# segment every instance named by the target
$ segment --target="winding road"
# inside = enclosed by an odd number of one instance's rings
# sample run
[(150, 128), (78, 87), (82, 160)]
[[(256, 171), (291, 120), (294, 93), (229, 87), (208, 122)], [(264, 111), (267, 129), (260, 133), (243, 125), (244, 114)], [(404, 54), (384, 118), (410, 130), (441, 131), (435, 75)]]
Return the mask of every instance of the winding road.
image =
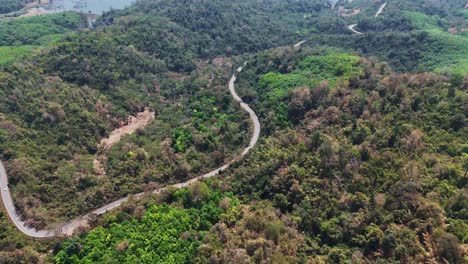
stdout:
[[(364, 34), (363, 33), (356, 30), (355, 27), (358, 25), (356, 24), (351, 24), (353, 25), (349, 25), (348, 28), (350, 30), (354, 33), (360, 35)], [(385, 2), (385, 3), (381, 5), (377, 12), (376, 11), (375, 18), (376, 18), (382, 13), (384, 9), (387, 5), (387, 2)]]
[[(1, 197), (5, 208), (9, 218), (19, 231), (30, 237), (37, 238), (50, 238), (60, 236), (71, 236), (77, 228), (87, 225), (89, 220), (96, 215), (101, 215), (120, 206), (129, 200), (129, 197), (122, 198), (99, 208), (83, 216), (63, 224), (59, 228), (48, 230), (37, 230), (26, 225), (16, 210), (8, 185), (8, 177), (3, 163), (0, 160), (0, 177)], [(259, 120), (255, 112), (240, 98), (235, 90), (235, 82), (237, 78), (237, 73), (241, 72), (244, 67), (239, 67), (236, 72), (232, 76), (228, 84), (229, 90), (234, 100), (239, 103), (241, 108), (248, 113), (253, 125), (253, 133), (249, 145), (244, 149), (240, 155), (222, 166), (214, 170), (184, 182), (164, 187), (153, 191), (152, 194), (157, 194), (169, 188), (181, 188), (186, 187), (200, 180), (213, 177), (225, 170), (232, 164), (242, 158), (256, 145), (259, 138), (261, 129)], [(146, 193), (133, 194), (133, 199), (139, 199)]]
[[(83, 216), (70, 221), (61, 225), (57, 228), (49, 230), (37, 230), (26, 225), (16, 210), (8, 185), (8, 177), (3, 163), (0, 160), (0, 179), (1, 197), (6, 211), (9, 218), (19, 231), (30, 237), (37, 238), (49, 238), (61, 236), (71, 236), (77, 228), (87, 225), (89, 220), (96, 215), (101, 215), (120, 206), (129, 200), (129, 197), (125, 197), (103, 206)], [(231, 94), (235, 101), (239, 103), (241, 108), (248, 113), (253, 125), (253, 133), (249, 145), (244, 149), (240, 155), (222, 166), (212, 171), (181, 183), (176, 184), (157, 189), (151, 193), (157, 194), (169, 188), (184, 188), (198, 181), (216, 176), (221, 172), (227, 169), (230, 165), (244, 157), (257, 143), (261, 129), (259, 120), (255, 112), (240, 98), (235, 90), (235, 82), (237, 78), (237, 74), (243, 70), (243, 67), (239, 67), (236, 72), (232, 75), (228, 85)], [(348, 25), (348, 29), (357, 34), (364, 34), (354, 29), (358, 24)], [(146, 194), (144, 193), (133, 194), (133, 199), (139, 199)], [(380, 8), (375, 17), (377, 17), (382, 12), (386, 5), (385, 2)], [(302, 41), (294, 45), (294, 47), (299, 47), (307, 41)]]

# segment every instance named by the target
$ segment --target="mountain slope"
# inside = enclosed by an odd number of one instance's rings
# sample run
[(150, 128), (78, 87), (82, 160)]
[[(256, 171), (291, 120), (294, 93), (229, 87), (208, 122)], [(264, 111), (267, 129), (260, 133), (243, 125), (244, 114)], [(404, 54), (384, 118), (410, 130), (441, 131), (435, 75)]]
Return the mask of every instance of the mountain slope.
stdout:
[[(45, 228), (75, 217), (129, 194), (153, 190), (161, 186), (182, 182), (215, 168), (236, 157), (248, 143), (250, 122), (231, 97), (226, 85), (233, 71), (246, 61), (245, 70), (238, 78), (239, 95), (258, 113), (262, 128), (259, 144), (247, 156), (217, 178), (176, 191), (169, 189), (159, 195), (145, 195), (139, 202), (131, 199), (120, 208), (102, 216), (90, 215), (90, 230), (80, 229), (73, 238), (30, 242), (8, 226), (4, 215), (0, 220), (7, 226), (0, 230), (0, 262), (60, 262), (79, 263), (85, 261), (131, 262), (140, 258), (219, 263), (229, 262), (326, 263), (354, 262), (375, 263), (466, 262), (466, 146), (467, 98), (465, 12), (461, 1), (389, 1), (377, 19), (375, 14), (384, 1), (362, 0), (338, 1), (332, 10), (329, 1), (283, 0), (248, 1), (143, 0), (125, 10), (112, 10), (99, 19), (94, 29), (79, 29), (82, 17), (68, 14), (61, 19), (61, 14), (16, 21), (1, 29), (9, 56), (0, 70), (0, 157), (6, 164), (12, 193), (20, 213), (30, 226)], [(99, 147), (99, 142), (125, 123), (127, 117), (146, 109), (154, 110), (157, 118), (145, 128), (123, 138), (109, 149)], [(100, 156), (104, 173), (96, 173), (92, 161)], [(356, 35), (347, 28), (352, 23), (363, 35)], [(147, 237), (162, 222), (165, 227)], [(11, 28), (28, 34), (9, 34)], [(35, 34), (41, 32), (48, 36), (37, 40)], [(302, 40), (308, 41), (297, 47), (292, 45)], [(165, 228), (176, 222), (177, 229)]]

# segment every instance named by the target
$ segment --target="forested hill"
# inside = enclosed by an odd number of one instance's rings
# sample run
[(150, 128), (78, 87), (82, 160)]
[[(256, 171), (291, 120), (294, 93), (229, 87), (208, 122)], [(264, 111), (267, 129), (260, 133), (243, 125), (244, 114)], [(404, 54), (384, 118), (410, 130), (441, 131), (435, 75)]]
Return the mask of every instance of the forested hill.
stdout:
[[(376, 56), (390, 63), (395, 70), (403, 72), (432, 71), (447, 71), (446, 66), (453, 64), (453, 72), (460, 74), (466, 71), (468, 60), (464, 51), (467, 47), (466, 32), (467, 20), (464, 0), (446, 1), (404, 1), (400, 0), (386, 1), (336, 1), (335, 8), (331, 9), (329, 1), (318, 0), (304, 1), (281, 0), (265, 1), (154, 1), (142, 0), (132, 7), (121, 11), (106, 12), (100, 23), (109, 26), (120, 36), (122, 44), (133, 45), (141, 50), (161, 56), (171, 54), (171, 50), (178, 51), (179, 57), (170, 57), (169, 69), (191, 69), (187, 60), (194, 57), (210, 57), (222, 55), (230, 55), (252, 52), (275, 46), (289, 45), (295, 41), (305, 39), (314, 44), (340, 47), (354, 50), (365, 56)], [(352, 32), (346, 27), (353, 23), (357, 23), (357, 29), (365, 33), (360, 36), (352, 36)], [(376, 11), (386, 2), (385, 10), (375, 19)], [(157, 41), (161, 36), (164, 42)]]
[[(204, 58), (253, 52), (275, 46), (288, 45), (299, 39), (295, 32), (305, 27), (305, 17), (312, 15), (316, 18), (320, 14), (331, 14), (329, 7), (319, 0), (307, 1), (282, 0), (262, 1), (247, 0), (243, 1), (188, 1), (174, 1), (170, 0), (156, 1), (143, 0), (130, 8), (120, 11), (114, 11), (106, 13), (100, 22), (118, 38), (121, 44), (134, 46), (141, 50), (160, 57), (170, 56), (168, 63), (170, 69), (192, 69), (186, 67), (194, 57)], [(178, 57), (174, 57), (176, 53)]]
[[(0, 129), (1, 157), (7, 167), (13, 197), (20, 212), (29, 225), (42, 228), (53, 223), (75, 217), (103, 204), (128, 194), (144, 190), (148, 184), (158, 186), (185, 180), (222, 164), (234, 156), (248, 136), (248, 126), (241, 111), (227, 98), (228, 91), (223, 88), (232, 63), (228, 56), (286, 44), (298, 37), (293, 34), (300, 26), (306, 13), (330, 12), (328, 7), (318, 2), (275, 1), (269, 2), (245, 1), (241, 3), (223, 0), (207, 3), (171, 1), (164, 2), (142, 1), (127, 10), (106, 13), (94, 30), (84, 29), (78, 30), (83, 24), (83, 17), (72, 12), (1, 22), (2, 49), (8, 54), (11, 50), (36, 49), (32, 54), (25, 53), (23, 59), (6, 61), (0, 75), (1, 90), (0, 107), (2, 123)], [(126, 116), (140, 111), (148, 106), (157, 112), (158, 120), (147, 129), (154, 132), (131, 137), (110, 150), (99, 149), (99, 141), (125, 121)], [(105, 167), (108, 177), (97, 177), (93, 167), (93, 157), (105, 154)], [(202, 60), (218, 57), (217, 64)], [(190, 22), (182, 17), (190, 17)], [(45, 36), (38, 38), (38, 33)]]
[[(8, 224), (8, 216), (0, 212), (0, 263), (282, 263), (467, 263), (467, 173), (468, 169), (467, 124), (468, 56), (465, 1), (347, 0), (141, 0), (129, 8), (109, 11), (99, 18), (93, 29), (85, 28), (85, 16), (71, 12), (0, 22), (0, 157), (7, 170), (10, 190), (19, 214), (29, 227), (51, 228), (128, 195), (129, 203), (103, 216), (90, 215), (89, 226), (78, 229), (74, 237), (34, 242)], [(246, 67), (237, 77), (236, 90), (258, 115), (262, 129), (260, 140), (250, 153), (218, 177), (178, 190), (170, 188), (159, 195), (146, 195), (136, 202), (130, 194), (152, 191), (166, 185), (184, 182), (236, 159), (248, 144), (252, 128), (249, 119), (229, 93), (227, 85), (234, 69), (242, 65)], [(147, 108), (155, 112), (155, 120), (144, 128), (124, 137), (109, 149), (99, 144), (133, 115)], [(385, 4), (384, 11), (376, 17), (376, 11)], [(360, 34), (348, 30), (353, 23)], [(95, 168), (95, 160), (101, 161), (101, 168)], [(308, 42), (294, 47), (302, 39)]]

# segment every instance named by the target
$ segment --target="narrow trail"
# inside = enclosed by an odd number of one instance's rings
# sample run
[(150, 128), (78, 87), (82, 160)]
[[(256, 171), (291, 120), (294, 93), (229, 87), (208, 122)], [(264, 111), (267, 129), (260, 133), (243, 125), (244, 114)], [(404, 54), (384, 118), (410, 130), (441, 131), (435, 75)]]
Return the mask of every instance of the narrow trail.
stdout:
[(107, 149), (111, 148), (114, 144), (118, 143), (123, 136), (132, 134), (139, 129), (146, 127), (149, 123), (155, 119), (155, 112), (150, 110), (151, 109), (147, 108), (143, 112), (139, 112), (136, 116), (129, 116), (127, 125), (125, 125), (111, 132), (108, 138), (102, 139), (99, 146)]
[[(127, 124), (119, 128), (112, 131), (108, 138), (102, 139), (98, 147), (101, 149), (108, 150), (114, 145), (120, 141), (122, 137), (126, 135), (130, 135), (134, 133), (138, 130), (144, 128), (155, 119), (155, 112), (148, 108), (144, 108), (146, 109), (135, 116), (129, 116)], [(107, 158), (105, 154), (97, 154), (94, 158), (93, 163), (93, 167), (94, 171), (97, 176), (102, 176), (106, 175), (104, 167), (104, 162)]]
[[(87, 226), (90, 219), (97, 215), (101, 215), (120, 206), (129, 200), (129, 197), (125, 197), (103, 206), (83, 216), (70, 221), (61, 225), (58, 228), (49, 230), (37, 230), (34, 228), (28, 227), (17, 212), (8, 186), (8, 177), (3, 164), (0, 160), (0, 177), (1, 197), (8, 216), (11, 221), (17, 228), (21, 232), (30, 237), (37, 238), (49, 238), (73, 235), (74, 231), (83, 226)], [(235, 82), (237, 78), (237, 73), (241, 72), (244, 67), (239, 67), (236, 72), (232, 76), (228, 85), (230, 92), (235, 101), (239, 103), (241, 108), (249, 114), (253, 127), (253, 133), (249, 144), (240, 155), (222, 166), (212, 171), (181, 183), (176, 184), (157, 189), (151, 193), (158, 194), (169, 188), (181, 188), (186, 187), (198, 181), (216, 176), (221, 172), (227, 169), (230, 165), (244, 157), (256, 145), (259, 138), (261, 129), (259, 120), (256, 114), (248, 104), (244, 103), (235, 90)], [(145, 195), (145, 193), (134, 194), (132, 199), (139, 199)]]

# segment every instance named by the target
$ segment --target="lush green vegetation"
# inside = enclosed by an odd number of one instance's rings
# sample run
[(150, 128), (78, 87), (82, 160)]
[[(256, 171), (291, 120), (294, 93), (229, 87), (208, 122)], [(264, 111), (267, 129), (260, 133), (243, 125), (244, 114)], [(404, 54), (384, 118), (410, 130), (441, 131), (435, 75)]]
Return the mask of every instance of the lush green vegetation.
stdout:
[(32, 53), (33, 48), (32, 46), (24, 45), (22, 46), (0, 46), (0, 66), (2, 66), (10, 64), (19, 58), (23, 57), (24, 55), (28, 55)]
[(0, 46), (40, 45), (43, 45), (56, 38), (57, 35), (61, 35), (67, 32), (79, 29), (85, 25), (85, 21), (82, 15), (74, 12), (63, 12), (65, 13), (42, 16), (24, 18), (12, 20), (0, 21)]
[[(466, 104), (468, 84), (467, 70), (466, 12), (463, 1), (389, 1), (385, 11), (377, 19), (373, 16), (382, 2), (365, 0), (339, 1), (346, 9), (361, 8), (360, 13), (350, 17), (339, 16), (323, 0), (169, 1), (143, 0), (125, 10), (112, 10), (99, 19), (95, 30), (81, 29), (84, 24), (82, 16), (70, 13), (0, 22), (0, 158), (5, 162), (15, 203), (28, 225), (40, 228), (70, 219), (123, 196), (185, 181), (226, 163), (248, 144), (250, 121), (231, 97), (226, 85), (234, 68), (248, 60), (235, 88), (257, 113), (262, 124), (262, 139), (250, 154), (215, 180), (129, 202), (120, 209), (92, 219), (90, 227), (65, 240), (33, 241), (21, 236), (0, 214), (0, 263), (56, 262), (61, 263), (132, 263), (136, 262), (215, 263), (465, 263), (468, 222), (466, 196), (468, 161)], [(156, 111), (156, 120), (134, 134), (125, 136), (109, 149), (98, 146), (100, 141), (125, 123), (127, 117), (146, 108)], [(346, 27), (354, 22), (365, 35), (353, 35)], [(99, 173), (92, 163), (95, 158), (100, 159), (104, 173)], [(301, 47), (291, 46), (302, 39), (309, 41)]]
[[(332, 86), (326, 83), (310, 86), (302, 84), (288, 92), (282, 101), (285, 108), (281, 116), (295, 125), (283, 131), (282, 125), (268, 120), (279, 116), (275, 104), (264, 103), (271, 98), (263, 96), (266, 92), (258, 75), (264, 71), (274, 73), (286, 66), (304, 65), (313, 51), (303, 48), (300, 55), (294, 54), (297, 50), (287, 48), (282, 50), (258, 55), (257, 61), (271, 61), (270, 69), (256, 68), (263, 63), (251, 62), (240, 78), (245, 90), (257, 89), (257, 93), (247, 93), (257, 109), (266, 116), (263, 120), (265, 132), (270, 134), (250, 157), (234, 168), (226, 181), (231, 183), (235, 193), (248, 201), (269, 200), (279, 209), (297, 221), (298, 227), (309, 238), (308, 253), (316, 261), (338, 263), (358, 258), (373, 262), (423, 262), (429, 259), (459, 263), (464, 262), (461, 244), (466, 243), (467, 222), (463, 202), (466, 198), (466, 150), (463, 145), (466, 140), (466, 116), (463, 106), (467, 98), (466, 89), (467, 79), (459, 83), (440, 75), (425, 73), (413, 75), (392, 73), (386, 64), (360, 59), (361, 70), (345, 81)], [(295, 65), (290, 58), (299, 58)]]
[(13, 20), (0, 21), (0, 66), (6, 66), (21, 58), (25, 55), (31, 55), (32, 51), (42, 46), (49, 46), (61, 39), (66, 34), (74, 31), (84, 26), (85, 22), (83, 16), (74, 12), (64, 12), (66, 13), (43, 16), (24, 18)]
[(297, 230), (295, 220), (282, 213), (272, 206), (270, 202), (264, 201), (239, 206), (220, 219), (220, 221), (213, 226), (203, 239), (204, 243), (199, 247), (195, 263), (259, 263), (263, 261), (268, 260), (274, 263), (303, 263), (307, 261), (307, 256), (306, 237)]
[(440, 26), (448, 23), (435, 16), (431, 17), (422, 13), (412, 12), (405, 12), (404, 16), (408, 18), (415, 26), (418, 29), (428, 33), (440, 46), (431, 47), (432, 54), (428, 52), (433, 61), (422, 62), (423, 67), (428, 67), (428, 69), (440, 72), (445, 70), (454, 73), (458, 75), (462, 75), (468, 72), (468, 53), (466, 52), (468, 49), (468, 36), (449, 33), (444, 28)]
[[(122, 212), (116, 215), (107, 216), (104, 224), (106, 228), (99, 227), (82, 237), (65, 242), (61, 251), (56, 254), (56, 263), (94, 263), (98, 262), (113, 263), (190, 263), (194, 261), (198, 248), (202, 243), (202, 239), (212, 225), (220, 219), (231, 215), (235, 212), (238, 201), (230, 195), (211, 190), (205, 183), (200, 183), (188, 189), (179, 190), (167, 198), (173, 205), (148, 203), (138, 208), (138, 216), (134, 215), (135, 211), (130, 210), (130, 214)], [(137, 217), (136, 219), (128, 219), (131, 217)]]
[[(358, 9), (362, 12), (350, 17), (331, 18), (330, 16), (325, 16), (322, 21), (329, 24), (343, 28), (352, 23), (357, 23), (357, 30), (366, 34), (350, 36), (351, 32), (347, 31), (342, 32), (338, 31), (331, 32), (314, 30), (309, 32), (309, 42), (324, 45), (329, 45), (342, 48), (349, 48), (364, 56), (375, 56), (389, 63), (394, 70), (401, 72), (417, 72), (432, 71), (450, 73), (459, 77), (466, 72), (467, 59), (466, 55), (467, 43), (466, 34), (462, 32), (467, 25), (463, 7), (466, 3), (462, 0), (450, 1), (408, 1), (396, 0), (378, 2), (360, 1), (355, 1), (341, 4), (350, 10)], [(383, 12), (378, 18), (374, 17), (375, 12), (383, 2), (388, 3)], [(449, 29), (456, 30), (457, 33), (448, 33)], [(307, 19), (313, 21), (314, 17)]]
[[(343, 53), (335, 52), (331, 50), (321, 50), (320, 54), (307, 56), (299, 64), (281, 64), (278, 71), (273, 71), (260, 76), (258, 94), (261, 98), (260, 101), (276, 109), (276, 123), (284, 127), (291, 126), (293, 120), (286, 115), (287, 107), (283, 102), (293, 88), (304, 86), (314, 87), (318, 85), (323, 81), (327, 81), (328, 85), (335, 86), (338, 81), (346, 81), (351, 77), (359, 74), (362, 70), (359, 64), (359, 57)], [(265, 62), (262, 59), (260, 63)]]
[(174, 1), (170, 0), (158, 1), (143, 0), (130, 8), (122, 11), (113, 11), (104, 15), (101, 22), (111, 27), (122, 43), (130, 44), (143, 51), (154, 54), (161, 58), (171, 57), (166, 62), (170, 70), (190, 70), (191, 59), (195, 56), (203, 58), (217, 56), (231, 55), (255, 51), (278, 45), (288, 45), (295, 40), (294, 33), (302, 28), (306, 16), (318, 16), (319, 13), (330, 14), (330, 10), (321, 0), (305, 1), (284, 0), (262, 1), (249, 0), (245, 1)]
[(466, 3), (462, 1), (433, 1), (429, 4), (422, 1), (394, 1), (389, 3), (381, 17), (377, 20), (372, 17), (366, 17), (359, 21), (359, 29), (365, 32), (372, 31), (372, 36), (368, 36), (359, 41), (359, 46), (354, 46), (365, 52), (387, 58), (398, 70), (411, 71), (445, 71), (458, 75), (466, 73), (468, 68), (468, 61), (466, 53), (468, 40), (465, 36), (458, 34), (452, 34), (447, 31), (451, 27), (460, 30), (467, 26), (466, 21), (458, 13)]
[(5, 263), (38, 263), (40, 258), (47, 262), (52, 262), (52, 256), (46, 256), (49, 249), (49, 246), (45, 243), (38, 241), (34, 241), (20, 233), (14, 226), (10, 224), (4, 212), (0, 212), (0, 262)]
[[(287, 117), (292, 121), (292, 128), (283, 130), (281, 125), (264, 120), (266, 132), (270, 134), (254, 151), (249, 158), (239, 163), (224, 178), (224, 185), (242, 198), (244, 205), (220, 218), (197, 242), (198, 251), (191, 249), (182, 252), (194, 262), (204, 263), (247, 262), (271, 259), (281, 263), (299, 263), (307, 260), (330, 263), (348, 262), (352, 259), (378, 263), (436, 261), (454, 263), (464, 263), (461, 243), (466, 243), (465, 191), (466, 185), (466, 149), (464, 145), (466, 117), (461, 108), (466, 99), (466, 80), (457, 86), (444, 76), (425, 73), (413, 75), (394, 74), (385, 64), (331, 51), (320, 58), (314, 50), (285, 48), (271, 52), (260, 53), (240, 77), (241, 87), (258, 90), (258, 95), (249, 95), (259, 111), (271, 116), (278, 114), (272, 104), (262, 104), (263, 100), (281, 100), (286, 106)], [(258, 78), (258, 74), (266, 71), (274, 73), (288, 65), (313, 72), (317, 64), (311, 61), (321, 61), (327, 58), (349, 58), (341, 61), (360, 66), (343, 81), (335, 82), (333, 86), (325, 83), (310, 86), (306, 83), (291, 87), (286, 97), (262, 97), (266, 89), (273, 89), (261, 85), (265, 78)], [(111, 240), (111, 246), (96, 246), (119, 229), (111, 225), (106, 229), (96, 229), (77, 244), (76, 240), (71, 241), (72, 248), (82, 248), (83, 255), (76, 253), (79, 259), (92, 255), (88, 248), (103, 248), (101, 252), (114, 252), (119, 239)], [(65, 254), (69, 244), (58, 254), (59, 258), (75, 254)], [(132, 257), (141, 256), (142, 252), (129, 251)], [(168, 209), (163, 214), (170, 218), (174, 212)], [(264, 69), (263, 61), (270, 61), (269, 69)], [(146, 228), (146, 223), (133, 228)], [(175, 193), (188, 193), (192, 191), (182, 190)], [(175, 247), (171, 252), (181, 252)], [(157, 220), (164, 225), (165, 220)], [(164, 242), (160, 246), (170, 246)], [(185, 206), (193, 205), (186, 201)]]
[[(8, 168), (15, 200), (20, 210), (32, 225), (41, 227), (55, 219), (67, 219), (85, 212), (91, 208), (126, 194), (142, 191), (148, 183), (156, 186), (187, 179), (223, 163), (233, 157), (246, 140), (249, 124), (244, 115), (230, 97), (225, 85), (230, 69), (228, 60), (223, 67), (197, 62), (194, 58), (251, 51), (286, 42), (303, 17), (303, 12), (319, 12), (324, 6), (311, 3), (300, 9), (305, 3), (287, 3), (275, 0), (273, 5), (248, 1), (241, 4), (225, 1), (204, 5), (192, 4), (193, 16), (200, 24), (195, 27), (180, 16), (179, 8), (186, 8), (179, 2), (157, 3), (142, 0), (137, 6), (123, 11), (112, 11), (105, 15), (95, 31), (83, 31), (67, 35), (57, 43), (39, 53), (31, 60), (9, 66), (2, 72), (2, 94), (11, 95), (2, 97), (1, 107), (4, 124), (2, 128), (2, 157)], [(34, 37), (35, 31), (53, 35), (75, 29), (79, 26), (80, 16), (67, 13), (7, 22), (4, 34), (17, 30), (22, 33), (5, 38), (8, 44), (39, 44)], [(129, 114), (136, 112), (148, 106), (158, 113), (158, 120), (145, 131), (126, 138), (110, 150), (98, 149), (99, 140), (107, 135)], [(106, 177), (96, 177), (91, 162), (96, 153), (108, 157), (105, 163)], [(294, 18), (291, 28), (269, 25), (277, 15), (298, 12), (272, 25), (286, 25)], [(257, 16), (255, 8), (265, 8), (265, 16)], [(234, 10), (246, 15), (242, 21), (236, 18)], [(253, 31), (244, 33), (243, 27), (252, 27)], [(208, 18), (213, 20), (211, 24), (203, 24)], [(268, 38), (276, 41), (261, 44)], [(151, 14), (141, 15), (149, 10)], [(64, 189), (58, 186), (71, 186)]]
[[(117, 46), (110, 38), (98, 38), (90, 35), (73, 41), (80, 36), (69, 36), (68, 41), (55, 46), (44, 56), (40, 54), (35, 60), (46, 67), (16, 64), (5, 71), (1, 79), (3, 96), (0, 100), (0, 108), (2, 112), (2, 155), (8, 169), (15, 200), (25, 216), (31, 217), (31, 224), (40, 226), (55, 219), (67, 219), (86, 212), (90, 209), (129, 193), (141, 192), (148, 183), (161, 185), (189, 178), (223, 163), (234, 155), (247, 137), (248, 123), (243, 115), (231, 100), (225, 87), (224, 70), (217, 73), (208, 65), (197, 73), (171, 78), (171, 73), (165, 72), (164, 64), (131, 48)], [(158, 113), (157, 120), (144, 131), (126, 138), (110, 150), (98, 149), (99, 141), (108, 134), (129, 114), (139, 111), (145, 107), (150, 107)], [(94, 173), (92, 162), (94, 154), (107, 156), (106, 169), (107, 177), (99, 177)], [(189, 141), (184, 140), (184, 148), (180, 147), (174, 135), (181, 129), (192, 135)], [(59, 76), (41, 76), (40, 72), (56, 72)], [(30, 192), (31, 188), (38, 190), (37, 194)], [(207, 80), (210, 75), (214, 77), (211, 83)]]

